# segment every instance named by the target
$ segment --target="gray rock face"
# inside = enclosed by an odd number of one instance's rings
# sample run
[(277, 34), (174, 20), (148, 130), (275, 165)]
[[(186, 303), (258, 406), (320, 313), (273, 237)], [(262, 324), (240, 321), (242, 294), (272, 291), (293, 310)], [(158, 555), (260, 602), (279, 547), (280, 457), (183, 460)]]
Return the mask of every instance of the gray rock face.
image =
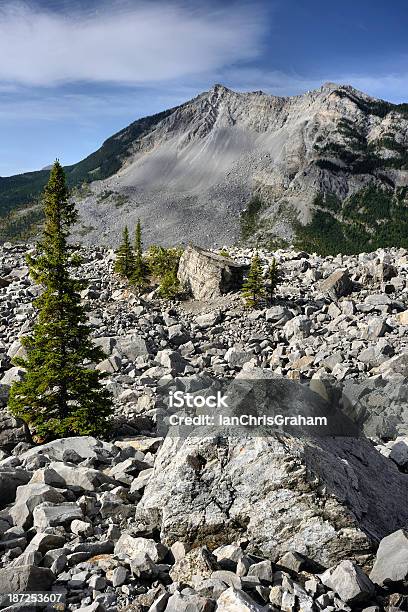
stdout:
[(320, 287), (320, 291), (327, 294), (332, 300), (337, 301), (341, 297), (349, 295), (352, 291), (353, 287), (352, 283), (350, 279), (348, 271), (339, 269), (332, 273), (328, 278), (321, 282)]
[(186, 594), (176, 593), (167, 600), (166, 612), (212, 612), (215, 608), (215, 601), (209, 599), (195, 594)]
[(377, 553), (375, 562), (372, 570), (370, 574), (370, 579), (381, 586), (387, 585), (405, 580), (408, 576), (408, 531), (401, 529), (389, 535), (381, 540)]
[(140, 537), (135, 538), (128, 534), (123, 534), (115, 545), (115, 554), (120, 555), (126, 555), (131, 557), (137, 554), (148, 554), (151, 560), (155, 562), (161, 561), (167, 553), (167, 548), (161, 544), (157, 544), (154, 540)]
[[(408, 481), (389, 460), (379, 454), (367, 440), (352, 438), (266, 438), (238, 438), (206, 435), (205, 430), (196, 429), (186, 441), (167, 437), (157, 457), (153, 473), (136, 511), (136, 522), (144, 528), (161, 530), (163, 541), (169, 545), (179, 539), (194, 544), (225, 544), (240, 537), (248, 537), (251, 546), (273, 559), (289, 550), (296, 550), (328, 567), (346, 557), (352, 549), (369, 552), (370, 547), (368, 534), (379, 539), (404, 524), (408, 517), (406, 504)], [(298, 396), (288, 394), (287, 405), (314, 405), (317, 395), (300, 387)], [(276, 397), (285, 405), (285, 391), (276, 380)], [(328, 496), (317, 493), (324, 483)], [(287, 529), (292, 523), (297, 529)], [(284, 512), (285, 522), (280, 521)], [(315, 474), (311, 480), (307, 474)]]
[(97, 439), (91, 436), (77, 436), (54, 440), (54, 441), (41, 445), (41, 447), (35, 447), (27, 451), (20, 456), (23, 461), (40, 454), (48, 458), (49, 460), (58, 462), (67, 460), (71, 453), (75, 451), (79, 461), (86, 459), (99, 459), (114, 452), (112, 445)]
[(42, 503), (34, 509), (33, 518), (34, 527), (39, 531), (43, 531), (49, 527), (55, 527), (61, 525), (68, 525), (74, 520), (83, 518), (83, 514), (81, 508), (75, 503), (54, 504), (48, 503)]
[(183, 557), (177, 561), (171, 570), (170, 575), (173, 580), (182, 584), (186, 584), (192, 587), (198, 587), (204, 579), (210, 578), (214, 571), (216, 571), (219, 567), (214, 556), (209, 551), (206, 547), (197, 547), (190, 551)]
[(223, 592), (217, 600), (217, 611), (224, 612), (265, 612), (265, 607), (258, 604), (242, 590), (231, 587)]
[(31, 440), (28, 429), (22, 420), (13, 417), (6, 412), (0, 412), (0, 449), (10, 453), (14, 447), (21, 442), (30, 444)]
[(49, 591), (51, 586), (54, 581), (54, 576), (48, 568), (42, 568), (34, 566), (25, 565), (8, 569), (0, 569), (0, 593), (23, 593), (29, 591)]
[(0, 469), (0, 506), (3, 507), (15, 499), (17, 488), (23, 485), (26, 485), (30, 479), (29, 473), (22, 469)]
[[(270, 206), (262, 213), (276, 225), (275, 231), (285, 238), (293, 236), (293, 229), (285, 214), (276, 218), (278, 208), (294, 210), (302, 222), (309, 214), (314, 195), (319, 191), (333, 192), (341, 198), (374, 180), (371, 174), (355, 174), (333, 153), (333, 162), (342, 169), (336, 172), (320, 168), (316, 162), (328, 156), (323, 151), (335, 143), (351, 153), (350, 143), (339, 128), (342, 120), (351, 121), (357, 133), (378, 146), (382, 157), (387, 158), (391, 152), (380, 144), (386, 134), (395, 134), (402, 147), (407, 145), (407, 119), (398, 113), (389, 113), (383, 118), (370, 111), (381, 103), (348, 86), (326, 83), (320, 88), (295, 97), (270, 96), (262, 92), (238, 93), (219, 85), (163, 115), (150, 118), (152, 127), (140, 126), (143, 136), (134, 140), (134, 125), (115, 137), (115, 142), (125, 144), (121, 159), (127, 160), (117, 173), (103, 181), (95, 181), (79, 206), (80, 218), (74, 238), (89, 245), (99, 244), (116, 245), (123, 225), (135, 226), (139, 215), (143, 224), (147, 244), (161, 243), (177, 244), (188, 239), (204, 246), (216, 244), (232, 244), (239, 237), (240, 215), (250, 200), (253, 185)], [(385, 164), (375, 179), (380, 182), (382, 175), (389, 177), (392, 172)], [(151, 223), (152, 211), (155, 219), (166, 219), (165, 232), (161, 223)], [(396, 171), (399, 183), (406, 184), (404, 172)], [(118, 210), (117, 199), (123, 199), (123, 204)]]
[(24, 528), (30, 527), (32, 522), (32, 514), (37, 506), (43, 502), (60, 503), (65, 501), (64, 497), (62, 493), (53, 488), (43, 484), (29, 484), (18, 487), (15, 504), (10, 511), (10, 515), (13, 519), (14, 525)]
[(355, 604), (359, 602), (366, 601), (374, 594), (375, 588), (373, 584), (360, 567), (348, 560), (344, 560), (333, 569), (329, 570), (323, 575), (322, 580), (325, 585), (333, 589), (346, 604)]
[(243, 282), (243, 277), (246, 267), (234, 261), (197, 247), (189, 246), (184, 252), (180, 260), (178, 272), (178, 279), (185, 289), (196, 299), (212, 299), (234, 290), (239, 290)]
[(82, 489), (86, 491), (96, 491), (103, 483), (114, 483), (115, 481), (107, 475), (100, 471), (95, 469), (81, 466), (76, 466), (60, 462), (54, 462), (50, 464), (50, 469), (55, 471), (62, 480), (62, 483), (67, 487), (78, 489)]

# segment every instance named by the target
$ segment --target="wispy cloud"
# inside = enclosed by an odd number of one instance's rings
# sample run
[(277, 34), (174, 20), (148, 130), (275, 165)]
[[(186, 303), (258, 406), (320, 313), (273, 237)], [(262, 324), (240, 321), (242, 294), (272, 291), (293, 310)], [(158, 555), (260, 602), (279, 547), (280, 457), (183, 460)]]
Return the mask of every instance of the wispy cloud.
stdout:
[(91, 13), (61, 13), (14, 2), (0, 8), (0, 55), (3, 59), (0, 65), (0, 81), (29, 85), (52, 86), (69, 82), (107, 82), (137, 84), (147, 84), (215, 70), (236, 62), (254, 59), (260, 51), (266, 26), (265, 11), (260, 5), (255, 11), (253, 3), (237, 4), (232, 11), (231, 6), (202, 11), (164, 0), (160, 2), (140, 3), (134, 6), (111, 4)]

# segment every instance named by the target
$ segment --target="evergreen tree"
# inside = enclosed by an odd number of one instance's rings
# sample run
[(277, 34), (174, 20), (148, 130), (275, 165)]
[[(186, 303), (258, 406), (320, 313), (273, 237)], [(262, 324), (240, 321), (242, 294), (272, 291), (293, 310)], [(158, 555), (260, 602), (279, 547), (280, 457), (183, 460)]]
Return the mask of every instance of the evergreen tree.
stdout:
[(280, 279), (279, 269), (278, 268), (277, 263), (274, 257), (271, 264), (268, 268), (267, 272), (268, 290), (269, 298), (272, 300), (275, 291)]
[(171, 299), (176, 297), (180, 292), (181, 287), (177, 277), (177, 273), (180, 259), (182, 252), (182, 248), (165, 248), (160, 246), (152, 245), (149, 249), (149, 255), (148, 260), (149, 264), (149, 268), (152, 273), (159, 281), (159, 288), (158, 292), (161, 297)]
[(135, 268), (135, 256), (131, 244), (130, 244), (128, 228), (126, 225), (123, 232), (122, 242), (121, 244), (116, 252), (116, 259), (114, 268), (115, 272), (124, 278), (130, 280), (134, 272)]
[(262, 269), (258, 252), (252, 259), (250, 269), (246, 280), (242, 288), (242, 292), (248, 307), (255, 307), (261, 299), (265, 297), (265, 294), (263, 278)]
[(170, 269), (161, 277), (158, 293), (161, 297), (168, 299), (174, 299), (179, 295), (180, 291), (180, 285), (179, 281), (177, 277), (177, 269)]
[(131, 279), (131, 284), (135, 287), (139, 293), (146, 287), (147, 283), (147, 267), (145, 262), (143, 258), (142, 237), (141, 226), (140, 219), (138, 219), (135, 235), (135, 247), (134, 270)]
[(68, 244), (69, 228), (78, 219), (74, 203), (69, 200), (63, 169), (57, 160), (51, 171), (49, 180), (44, 192), (43, 201), (45, 217), (45, 225), (42, 239), (37, 245), (35, 253), (27, 258), (33, 280), (44, 288), (41, 294), (34, 302), (39, 314), (32, 333), (21, 341), (27, 351), (27, 358), (15, 361), (27, 370), (24, 380), (13, 384), (10, 392), (9, 407), (12, 414), (23, 419), (39, 439), (51, 439), (62, 436), (95, 434), (103, 436), (108, 431), (108, 418), (112, 412), (111, 394), (101, 385), (99, 371), (92, 369), (91, 364), (104, 359), (103, 351), (92, 343), (86, 313), (81, 303), (79, 291), (84, 288), (85, 284), (72, 276), (70, 272), (80, 264), (80, 258)]

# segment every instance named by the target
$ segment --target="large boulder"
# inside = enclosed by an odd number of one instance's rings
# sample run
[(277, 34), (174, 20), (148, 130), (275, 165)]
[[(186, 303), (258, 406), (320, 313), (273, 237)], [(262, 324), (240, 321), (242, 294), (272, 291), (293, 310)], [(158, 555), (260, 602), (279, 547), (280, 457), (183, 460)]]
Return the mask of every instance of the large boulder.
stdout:
[[(179, 540), (198, 546), (206, 545), (210, 548), (244, 538), (250, 540), (249, 549), (275, 560), (288, 551), (295, 550), (327, 567), (331, 566), (350, 556), (361, 562), (372, 549), (372, 542), (405, 525), (408, 520), (408, 479), (363, 436), (324, 437), (307, 434), (294, 436), (277, 432), (273, 435), (241, 435), (219, 429), (210, 433), (204, 428), (197, 428), (184, 437), (167, 436), (157, 456), (152, 476), (136, 509), (137, 526), (151, 533), (160, 528), (163, 543), (170, 545)], [(313, 413), (323, 400), (302, 385), (276, 378), (270, 380), (270, 396), (276, 398), (282, 414)]]
[(43, 484), (32, 483), (18, 487), (14, 506), (10, 510), (10, 514), (14, 525), (26, 529), (32, 525), (32, 514), (37, 506), (44, 502), (59, 503), (63, 503), (65, 499), (62, 493), (53, 488)]
[(61, 462), (66, 461), (71, 461), (74, 453), (78, 460), (95, 459), (104, 462), (106, 458), (116, 454), (117, 450), (113, 445), (102, 441), (90, 436), (77, 436), (58, 439), (42, 445), (34, 447), (26, 452), (22, 453), (19, 457), (22, 462), (42, 454), (51, 461)]
[(323, 583), (337, 593), (344, 602), (348, 604), (353, 604), (368, 600), (374, 593), (375, 589), (374, 585), (359, 566), (349, 560), (344, 560), (335, 567), (325, 572), (321, 578)]
[(347, 270), (339, 269), (335, 271), (327, 278), (321, 282), (319, 288), (321, 292), (328, 295), (333, 301), (337, 301), (341, 297), (349, 295), (353, 289), (353, 284), (350, 278)]
[(226, 293), (239, 290), (242, 286), (244, 273), (248, 267), (232, 260), (195, 246), (189, 246), (184, 252), (181, 257), (178, 270), (178, 279), (187, 292), (189, 292), (194, 298), (203, 300), (216, 298)]
[(377, 553), (376, 558), (370, 577), (372, 581), (382, 586), (401, 582), (407, 579), (408, 575), (408, 531), (401, 529), (384, 538), (380, 543)]
[(55, 579), (53, 574), (49, 568), (26, 565), (16, 567), (10, 568), (4, 568), (0, 570), (0, 593), (4, 594), (9, 593), (22, 593), (31, 591), (35, 592), (42, 591), (49, 591)]
[(145, 357), (149, 355), (149, 351), (145, 341), (140, 335), (134, 333), (130, 335), (126, 336), (120, 336), (116, 337), (116, 348), (121, 355), (125, 355), (130, 361), (134, 362), (139, 357)]

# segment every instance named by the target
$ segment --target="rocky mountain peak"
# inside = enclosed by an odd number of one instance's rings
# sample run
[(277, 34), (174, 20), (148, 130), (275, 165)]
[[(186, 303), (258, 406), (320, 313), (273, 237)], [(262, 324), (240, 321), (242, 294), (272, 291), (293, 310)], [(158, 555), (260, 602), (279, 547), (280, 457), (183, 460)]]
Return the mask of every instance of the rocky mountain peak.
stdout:
[[(106, 141), (98, 152), (66, 170), (71, 185), (88, 184), (87, 189), (76, 192), (80, 217), (75, 238), (87, 244), (116, 244), (125, 223), (131, 227), (139, 217), (146, 228), (146, 241), (175, 244), (188, 238), (203, 246), (230, 244), (239, 240), (276, 240), (290, 243), (299, 239), (299, 228), (306, 226), (307, 248), (324, 248), (325, 252), (371, 250), (377, 246), (402, 245), (401, 240), (408, 185), (408, 118), (406, 105), (395, 105), (370, 97), (348, 85), (327, 82), (320, 88), (298, 96), (282, 97), (257, 92), (236, 92), (219, 83), (186, 103), (153, 116), (140, 119)], [(28, 206), (47, 178), (46, 171), (0, 180), (0, 204), (3, 214), (24, 203)], [(0, 224), (3, 235), (16, 234), (29, 223), (21, 212), (16, 219)], [(262, 205), (251, 212), (250, 203), (256, 196)], [(38, 221), (38, 211), (31, 205), (27, 214)], [(380, 206), (373, 205), (384, 191), (386, 201)], [(324, 225), (327, 229), (323, 243), (320, 228)], [(391, 218), (390, 231), (383, 229)]]

